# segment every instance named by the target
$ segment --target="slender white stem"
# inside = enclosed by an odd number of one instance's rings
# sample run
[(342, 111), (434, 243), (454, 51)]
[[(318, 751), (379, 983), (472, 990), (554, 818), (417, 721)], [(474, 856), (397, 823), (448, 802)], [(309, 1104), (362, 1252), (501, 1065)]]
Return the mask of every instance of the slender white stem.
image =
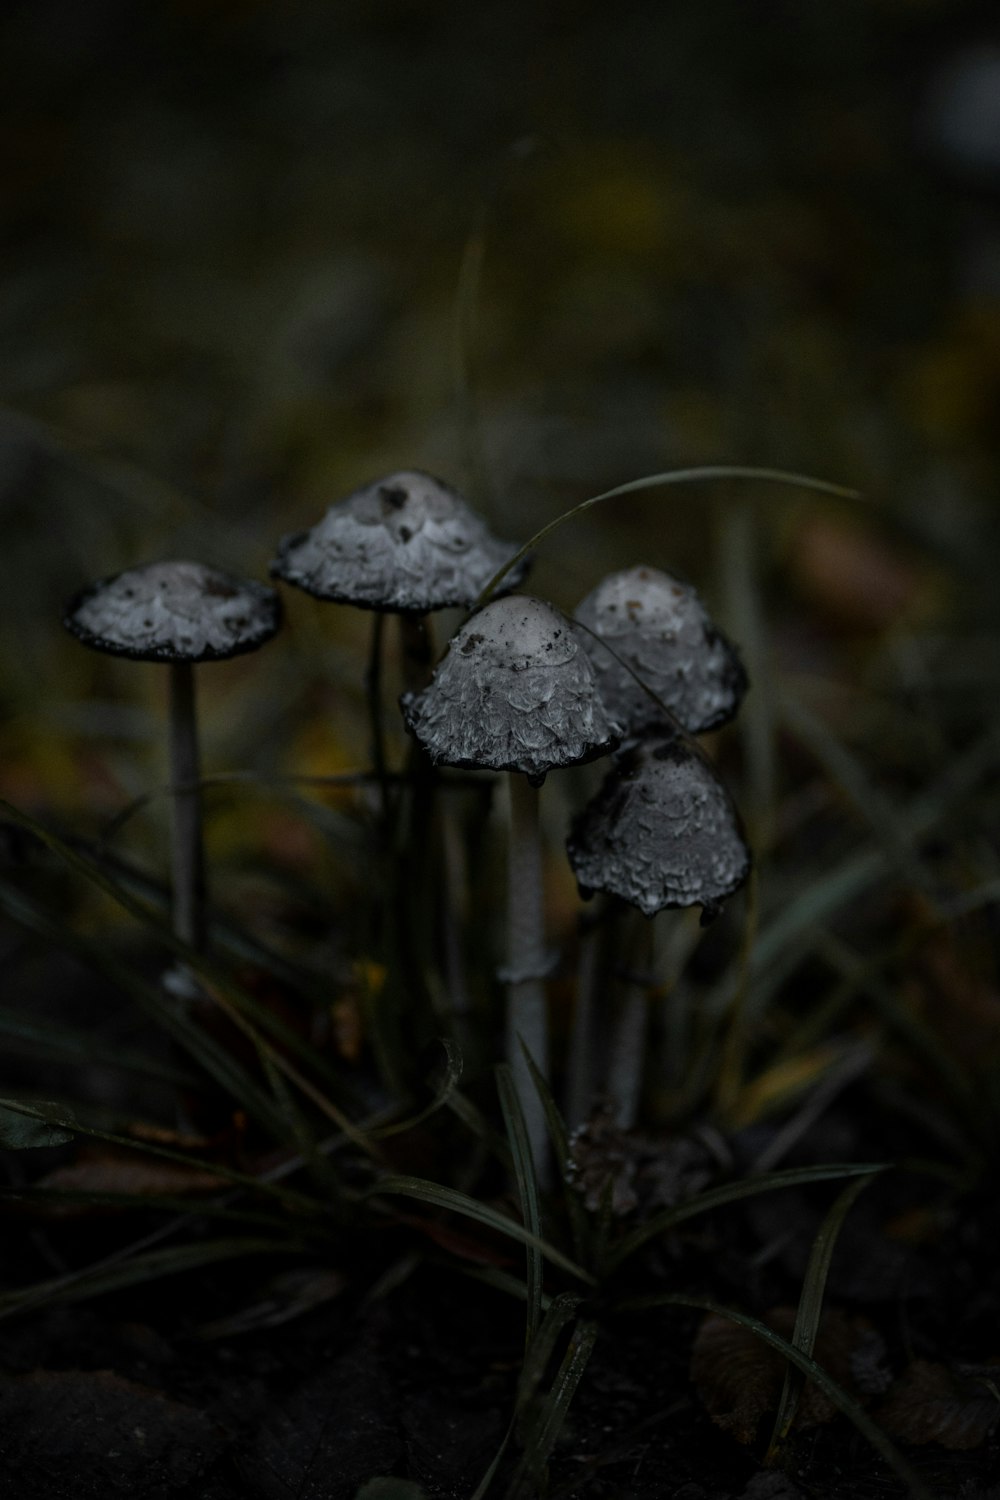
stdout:
[(429, 682), (434, 654), (434, 643), (431, 623), (427, 614), (401, 613), (397, 617), (399, 622), (400, 664), (403, 687), (406, 692), (420, 692)]
[(568, 1060), (566, 1096), (566, 1119), (571, 1130), (584, 1123), (594, 1104), (595, 1083), (600, 1019), (599, 993), (605, 969), (605, 930), (606, 902), (599, 896), (600, 907), (588, 924), (580, 943), (576, 998)]
[(608, 1090), (614, 1102), (614, 1122), (622, 1129), (631, 1129), (637, 1122), (640, 1100), (649, 1021), (648, 986), (631, 978), (623, 984), (623, 997), (612, 1035), (608, 1082)]
[(544, 1113), (522, 1052), (522, 1042), (542, 1076), (548, 1079), (549, 1065), (545, 983), (542, 977), (545, 971), (544, 908), (538, 789), (519, 773), (508, 776), (510, 820), (507, 923), (507, 963), (508, 971), (506, 1049), (523, 1112), (538, 1178), (544, 1185), (548, 1180), (548, 1147)]
[(205, 888), (199, 758), (193, 668), (190, 662), (173, 662), (170, 667), (169, 739), (169, 764), (172, 793), (172, 859), (173, 925), (176, 936), (194, 948), (201, 949), (205, 943)]

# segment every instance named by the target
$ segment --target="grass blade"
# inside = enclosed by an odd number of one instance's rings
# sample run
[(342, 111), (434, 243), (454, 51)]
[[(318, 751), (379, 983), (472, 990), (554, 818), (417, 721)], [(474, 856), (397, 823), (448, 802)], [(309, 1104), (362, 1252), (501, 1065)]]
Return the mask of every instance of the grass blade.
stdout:
[(125, 1211), (161, 1211), (184, 1215), (190, 1218), (218, 1218), (277, 1231), (285, 1227), (286, 1221), (275, 1215), (232, 1208), (211, 1197), (187, 1197), (178, 1194), (142, 1193), (125, 1191), (51, 1188), (40, 1186), (8, 1187), (0, 1186), (0, 1201), (59, 1206), (72, 1205), (103, 1207)]
[(288, 1139), (288, 1128), (280, 1111), (225, 1048), (221, 1046), (179, 1008), (170, 1002), (158, 987), (134, 974), (130, 967), (116, 959), (105, 945), (70, 930), (20, 892), (5, 883), (0, 883), (0, 908), (13, 920), (55, 946), (74, 953), (105, 976), (110, 982), (127, 994), (194, 1058), (225, 1092), (268, 1128), (278, 1141)]
[(486, 584), (472, 608), (477, 610), (492, 596), (508, 573), (555, 531), (574, 517), (607, 500), (650, 489), (690, 483), (739, 479), (771, 483), (816, 491), (843, 498), (859, 499), (857, 491), (799, 474), (767, 468), (725, 465), (688, 468), (663, 472), (633, 480), (586, 499), (554, 519), (533, 535), (520, 549)]
[(58, 1027), (37, 1022), (13, 1011), (0, 1011), (0, 1036), (5, 1038), (7, 1051), (80, 1066), (95, 1063), (119, 1068), (124, 1071), (170, 1083), (178, 1087), (193, 1087), (197, 1082), (197, 1075), (136, 1050), (105, 1044), (90, 1034), (59, 1023)]
[(783, 1170), (727, 1184), (700, 1194), (660, 1213), (638, 1226), (611, 1250), (607, 1264), (609, 1270), (615, 1269), (629, 1256), (651, 1239), (689, 1218), (718, 1207), (782, 1188), (805, 1185), (822, 1181), (871, 1176), (886, 1169), (886, 1164), (872, 1163), (841, 1163)]
[[(807, 1356), (812, 1356), (822, 1312), (826, 1283), (834, 1249), (843, 1223), (857, 1198), (878, 1174), (874, 1174), (856, 1179), (841, 1191), (825, 1218), (814, 1240), (804, 1280), (791, 1340), (793, 1346)], [(773, 1462), (792, 1425), (804, 1383), (802, 1372), (790, 1364), (786, 1372), (773, 1431), (765, 1461)]]
[(518, 1383), (515, 1410), (516, 1418), (522, 1417), (537, 1393), (561, 1335), (566, 1327), (572, 1322), (581, 1304), (581, 1297), (570, 1293), (563, 1293), (552, 1300), (530, 1348), (527, 1352)]
[(585, 1260), (589, 1234), (587, 1215), (579, 1195), (568, 1178), (567, 1169), (570, 1158), (570, 1148), (566, 1123), (547, 1081), (541, 1073), (527, 1049), (523, 1048), (524, 1055), (534, 1087), (541, 1102), (556, 1162), (570, 1224), (574, 1253), (578, 1260)]
[(767, 1325), (752, 1316), (719, 1305), (711, 1300), (677, 1294), (660, 1294), (630, 1300), (617, 1304), (617, 1311), (643, 1311), (666, 1306), (679, 1306), (693, 1308), (725, 1318), (747, 1329), (781, 1354), (807, 1378), (819, 1387), (830, 1400), (854, 1425), (879, 1455), (908, 1487), (914, 1500), (936, 1500), (916, 1472), (884, 1432), (852, 1397), (814, 1360), (776, 1333)]
[[(751, 959), (751, 971), (755, 976), (779, 959), (795, 939), (822, 923), (885, 876), (891, 867), (884, 848), (866, 848), (847, 856), (822, 878), (790, 898), (759, 932)], [(900, 813), (898, 837), (910, 846), (930, 833), (945, 816), (950, 814), (1000, 762), (1000, 730), (991, 729), (948, 766), (927, 792), (912, 800)]]
[(449, 1038), (439, 1038), (440, 1044), (445, 1054), (445, 1073), (432, 1099), (423, 1109), (401, 1121), (374, 1128), (370, 1131), (372, 1138), (380, 1141), (412, 1130), (424, 1123), (440, 1110), (452, 1102), (463, 1073), (463, 1059), (457, 1046)]
[(64, 1127), (55, 1124), (34, 1113), (28, 1113), (0, 1102), (0, 1147), (13, 1150), (36, 1149), (61, 1145), (72, 1139), (72, 1133)]
[(257, 1254), (291, 1254), (302, 1248), (294, 1239), (257, 1239), (250, 1237), (210, 1241), (158, 1250), (134, 1256), (113, 1266), (82, 1270), (38, 1284), (24, 1290), (0, 1295), (0, 1316), (9, 1316), (44, 1304), (73, 1302), (208, 1265)]
[(507, 1237), (539, 1250), (545, 1259), (577, 1279), (589, 1285), (596, 1284), (594, 1278), (555, 1247), (506, 1215), (461, 1192), (424, 1179), (401, 1175), (392, 1175), (380, 1179), (369, 1188), (365, 1196), (402, 1196), (416, 1199), (475, 1220)]
[(598, 1333), (596, 1322), (581, 1322), (575, 1331), (548, 1395), (525, 1442), (525, 1451), (506, 1492), (506, 1500), (522, 1500), (528, 1481), (540, 1486), (546, 1464), (559, 1437), (569, 1409), (592, 1353)]
[(170, 1161), (188, 1167), (197, 1165), (231, 1182), (236, 1186), (263, 1193), (278, 1199), (286, 1210), (314, 1215), (322, 1211), (322, 1204), (296, 1191), (215, 1162), (194, 1161), (191, 1156), (147, 1140), (142, 1140), (93, 1127), (54, 1105), (5, 1098), (0, 1101), (1, 1108), (22, 1115), (73, 1135), (79, 1135)]
[(523, 1111), (514, 1083), (512, 1071), (508, 1064), (499, 1064), (496, 1069), (497, 1088), (512, 1155), (514, 1175), (523, 1222), (537, 1243), (526, 1245), (527, 1269), (527, 1302), (526, 1347), (531, 1348), (540, 1324), (543, 1272), (541, 1251), (541, 1226), (537, 1179)]

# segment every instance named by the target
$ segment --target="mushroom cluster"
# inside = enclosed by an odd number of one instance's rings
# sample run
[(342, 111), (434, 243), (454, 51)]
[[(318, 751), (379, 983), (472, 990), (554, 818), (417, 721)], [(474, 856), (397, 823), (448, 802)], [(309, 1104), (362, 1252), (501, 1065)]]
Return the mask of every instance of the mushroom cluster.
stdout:
[[(604, 579), (569, 618), (548, 602), (516, 592), (528, 568), (515, 543), (498, 540), (454, 488), (428, 474), (407, 469), (374, 481), (333, 505), (313, 528), (280, 539), (270, 574), (318, 598), (375, 612), (370, 683), (380, 681), (381, 620), (394, 613), (400, 621), (403, 722), (413, 741), (409, 764), (410, 829), (430, 838), (435, 829), (427, 812), (434, 766), (507, 773), (508, 825), (506, 952), (501, 974), (507, 990), (506, 1043), (540, 1180), (547, 1177), (546, 1121), (530, 1067), (548, 1078), (550, 1066), (546, 987), (553, 960), (546, 945), (539, 790), (549, 772), (614, 755), (601, 789), (573, 819), (566, 849), (583, 897), (597, 891), (650, 917), (665, 907), (700, 906), (707, 921), (746, 878), (750, 858), (730, 797), (692, 737), (718, 727), (734, 716), (748, 684), (739, 657), (692, 588), (649, 566), (632, 568)], [(65, 627), (92, 649), (168, 665), (173, 917), (177, 937), (194, 951), (207, 945), (200, 771), (193, 666), (255, 650), (277, 633), (283, 613), (275, 589), (192, 561), (167, 561), (139, 566), (82, 590), (65, 611)], [(615, 1057), (640, 1055), (645, 1005), (623, 1014), (612, 1049), (611, 1083), (620, 1097), (619, 1123), (633, 1123), (637, 1084)], [(432, 670), (428, 614), (454, 607), (472, 609)], [(579, 1071), (592, 1018), (585, 994), (578, 1001), (570, 1096), (588, 1102)], [(381, 707), (373, 693), (375, 769), (382, 768)], [(478, 609), (476, 602), (502, 568), (506, 585)]]
[[(746, 674), (735, 648), (711, 619), (695, 590), (660, 570), (642, 566), (609, 575), (581, 602), (576, 613), (605, 699), (625, 724), (626, 743), (596, 796), (575, 818), (566, 846), (583, 897), (599, 891), (652, 917), (665, 908), (701, 906), (703, 924), (713, 919), (750, 873), (750, 855), (736, 811), (725, 787), (692, 737), (724, 725), (735, 716), (747, 686)], [(632, 983), (613, 1032), (606, 1078), (619, 1125), (629, 1127), (636, 1121), (648, 1010), (644, 989)], [(592, 1107), (596, 1022), (592, 989), (581, 984), (569, 1084), (569, 1112), (575, 1123)]]

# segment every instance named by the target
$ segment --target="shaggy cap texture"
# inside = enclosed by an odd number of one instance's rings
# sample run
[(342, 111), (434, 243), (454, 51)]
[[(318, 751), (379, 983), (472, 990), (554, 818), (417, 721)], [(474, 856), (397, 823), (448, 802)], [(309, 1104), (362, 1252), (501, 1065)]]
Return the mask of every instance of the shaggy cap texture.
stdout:
[[(416, 471), (403, 471), (368, 485), (332, 507), (313, 529), (283, 538), (270, 573), (319, 598), (384, 611), (424, 613), (448, 607), (470, 607), (489, 580), (518, 550), (515, 544), (496, 539), (458, 493), (438, 479)], [(526, 575), (527, 565), (523, 563), (507, 577), (511, 589)]]
[(705, 758), (677, 740), (642, 743), (625, 755), (594, 798), (574, 821), (567, 844), (568, 857), (583, 894), (599, 890), (619, 896), (649, 916), (666, 907), (703, 906), (703, 921), (717, 914), (720, 904), (744, 882), (750, 870), (750, 853), (742, 835), (738, 816), (727, 792)]
[(221, 660), (257, 649), (275, 634), (281, 622), (281, 603), (274, 589), (253, 580), (245, 580), (196, 562), (167, 561), (137, 567), (87, 587), (71, 601), (64, 616), (63, 625), (82, 642), (96, 650), (137, 659), (167, 662)]
[(552, 606), (533, 598), (517, 595), (490, 602), (458, 631), (426, 690), (401, 699), (406, 722), (433, 762), (460, 767), (521, 771), (537, 782), (551, 769), (585, 761), (606, 753), (618, 743), (621, 732), (597, 694), (593, 668), (570, 623)]
[(608, 576), (580, 603), (575, 617), (599, 638), (580, 632), (597, 674), (600, 691), (610, 711), (625, 723), (629, 732), (635, 735), (668, 721), (659, 705), (599, 641), (604, 641), (656, 695), (687, 732), (696, 734), (715, 728), (734, 717), (747, 687), (746, 674), (735, 648), (712, 622), (696, 591), (657, 569), (638, 567)]

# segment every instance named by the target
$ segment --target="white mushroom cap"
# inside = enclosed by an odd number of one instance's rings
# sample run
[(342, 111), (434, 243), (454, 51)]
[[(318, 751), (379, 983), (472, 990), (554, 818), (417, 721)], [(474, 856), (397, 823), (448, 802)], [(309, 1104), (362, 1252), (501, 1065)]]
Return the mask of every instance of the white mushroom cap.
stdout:
[(224, 659), (255, 650), (275, 634), (281, 622), (281, 602), (275, 590), (254, 580), (245, 580), (196, 562), (168, 561), (142, 565), (87, 587), (70, 602), (62, 621), (68, 630), (92, 649), (143, 660), (195, 662)]
[(626, 754), (585, 809), (575, 818), (567, 844), (567, 854), (583, 894), (601, 890), (618, 896), (651, 916), (665, 907), (703, 906), (703, 920), (715, 915), (721, 903), (743, 883), (750, 871), (750, 856), (734, 805), (706, 758), (679, 740), (642, 742)]
[(599, 638), (580, 632), (597, 673), (600, 690), (610, 711), (625, 722), (630, 733), (637, 734), (666, 721), (658, 704), (599, 641), (603, 640), (663, 702), (684, 729), (693, 735), (719, 726), (734, 717), (747, 686), (746, 674), (736, 650), (712, 621), (695, 590), (657, 569), (641, 566), (607, 576), (579, 605), (575, 617)]
[[(377, 610), (422, 613), (445, 608), (471, 606), (490, 579), (518, 550), (515, 544), (496, 539), (458, 493), (438, 479), (417, 471), (401, 471), (364, 487), (330, 508), (315, 528), (282, 538), (270, 573), (320, 598)], [(514, 587), (526, 575), (526, 563), (508, 574), (508, 587)]]
[(531, 597), (515, 595), (491, 601), (459, 629), (427, 689), (401, 699), (407, 726), (435, 763), (464, 767), (519, 771), (538, 781), (550, 770), (604, 755), (618, 743), (621, 731), (598, 697), (593, 669), (570, 622), (556, 608)]

